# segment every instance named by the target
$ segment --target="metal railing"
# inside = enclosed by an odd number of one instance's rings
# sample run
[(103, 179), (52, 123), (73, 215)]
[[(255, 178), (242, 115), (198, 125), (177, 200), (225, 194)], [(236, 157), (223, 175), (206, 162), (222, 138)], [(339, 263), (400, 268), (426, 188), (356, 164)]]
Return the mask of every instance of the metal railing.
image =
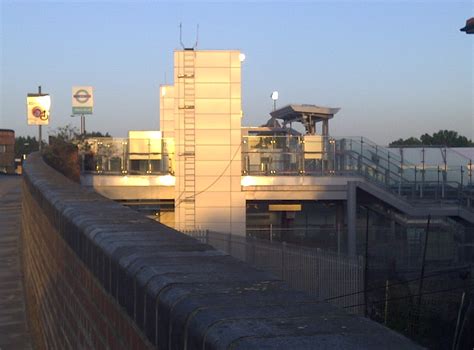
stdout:
[(404, 160), (403, 152), (398, 153), (388, 148), (377, 145), (369, 140), (362, 137), (352, 137), (338, 138), (298, 136), (289, 135), (285, 136), (244, 136), (242, 143), (242, 175), (263, 176), (267, 175), (274, 176), (337, 176), (342, 175), (361, 176), (398, 196), (408, 200), (419, 201), (427, 200), (431, 201), (437, 201), (441, 204), (449, 203), (469, 207), (474, 203), (474, 185), (472, 160), (460, 157), (453, 158), (461, 164), (447, 164), (446, 155), (440, 164), (435, 165), (424, 162), (420, 165), (413, 164)]
[[(442, 164), (434, 165), (423, 161), (421, 165), (412, 164), (404, 160), (403, 153), (379, 146), (362, 137), (331, 138), (315, 135), (298, 136), (288, 135), (286, 136), (243, 136), (242, 141), (242, 175), (265, 176), (361, 176), (396, 195), (408, 200), (419, 202), (428, 200), (432, 205), (434, 200), (441, 204), (455, 204), (470, 208), (474, 208), (474, 185), (472, 160), (459, 156), (451, 157), (454, 161), (465, 162), (456, 165), (447, 161), (447, 151), (441, 152), (444, 158)], [(82, 172), (104, 175), (111, 174), (154, 175), (169, 174), (174, 175), (174, 140), (165, 138), (147, 139), (92, 138), (80, 145), (80, 151)]]
[(149, 175), (174, 174), (174, 147), (173, 140), (169, 139), (139, 139), (117, 138), (95, 138), (85, 140), (79, 147), (81, 163), (81, 172), (105, 175)]
[[(347, 296), (329, 301), (337, 306), (344, 307), (352, 305), (360, 305), (363, 301), (363, 294), (357, 292), (364, 289), (364, 261), (362, 257), (354, 257), (321, 250), (317, 248), (310, 248), (279, 242), (271, 242), (248, 237), (244, 237), (205, 230), (183, 232), (204, 242), (255, 267), (272, 273), (288, 283), (291, 288), (308, 292), (319, 300), (323, 300), (342, 295)], [(358, 306), (346, 309), (351, 312), (361, 314), (364, 307)]]

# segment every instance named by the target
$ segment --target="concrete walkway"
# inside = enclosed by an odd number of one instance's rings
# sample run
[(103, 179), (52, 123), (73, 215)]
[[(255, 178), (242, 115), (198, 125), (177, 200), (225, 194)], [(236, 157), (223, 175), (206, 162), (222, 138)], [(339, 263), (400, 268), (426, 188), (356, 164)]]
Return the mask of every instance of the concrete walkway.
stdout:
[(20, 190), (21, 177), (0, 175), (0, 350), (19, 349), (32, 349), (31, 339), (29, 334), (26, 320), (25, 305), (19, 247), (20, 231), (21, 197), (21, 188)]

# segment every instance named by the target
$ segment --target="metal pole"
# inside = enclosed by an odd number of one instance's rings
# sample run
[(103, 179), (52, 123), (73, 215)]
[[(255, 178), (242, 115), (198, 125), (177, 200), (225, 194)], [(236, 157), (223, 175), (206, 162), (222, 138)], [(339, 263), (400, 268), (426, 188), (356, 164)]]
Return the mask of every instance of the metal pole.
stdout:
[(447, 179), (447, 169), (448, 171), (447, 164), (447, 150), (445, 146), (444, 151), (444, 170), (443, 174), (442, 191), (442, 198), (445, 198), (445, 190)]
[(430, 227), (431, 215), (428, 215), (427, 226), (426, 225), (425, 235), (425, 239), (423, 253), (421, 270), (420, 277), (420, 281), (418, 291), (418, 297), (417, 308), (418, 312), (417, 319), (419, 321), (421, 305), (422, 293), (424, 277), (425, 267), (426, 255), (428, 240), (429, 231)]
[(438, 164), (437, 169), (437, 180), (436, 195), (436, 199), (438, 199), (439, 195), (440, 179), (440, 168)]
[(472, 164), (472, 160), (469, 160), (469, 185), (472, 185), (472, 169), (473, 171)]
[(412, 187), (412, 196), (415, 197), (416, 197), (417, 187), (417, 167), (415, 164), (414, 171), (414, 187)]
[(391, 177), (390, 170), (390, 153), (388, 153), (387, 160), (387, 168), (386, 183), (389, 187), (390, 185), (390, 181)]
[(420, 198), (423, 198), (423, 191), (425, 179), (425, 150), (423, 147), (422, 152), (422, 175), (420, 191)]
[(369, 232), (369, 209), (370, 208), (366, 207), (366, 227), (365, 248), (365, 261), (364, 282), (364, 314), (366, 318), (368, 315), (368, 298), (367, 294), (368, 284), (368, 254)]
[[(38, 129), (39, 147), (39, 151), (41, 154), (42, 150), (42, 125), (38, 125)], [(38, 86), (38, 94), (41, 95), (41, 86)]]
[(281, 247), (281, 278), (284, 279), (285, 277), (285, 261), (286, 247), (286, 243), (287, 242), (283, 241)]
[(38, 125), (38, 130), (39, 146), (39, 151), (41, 154), (42, 150), (42, 125)]
[(456, 325), (455, 332), (453, 337), (452, 350), (455, 350), (458, 338), (459, 328), (461, 315), (464, 304), (465, 296), (465, 291), (462, 293), (461, 300), (458, 312)]
[(83, 113), (81, 116), (81, 131), (80, 131), (83, 136), (85, 135), (85, 117)]
[[(458, 350), (459, 348), (460, 341), (464, 332), (465, 325), (468, 318), (471, 313), (471, 308), (473, 304), (472, 300), (470, 300), (466, 310), (464, 313), (463, 321), (459, 330), (459, 333), (457, 337), (456, 345), (455, 350)], [(471, 337), (471, 333), (469, 333), (468, 336), (469, 337), (467, 341), (469, 342), (469, 338)]]
[(388, 306), (389, 288), (389, 282), (390, 281), (386, 280), (385, 289), (385, 299), (384, 316), (384, 324), (387, 325)]

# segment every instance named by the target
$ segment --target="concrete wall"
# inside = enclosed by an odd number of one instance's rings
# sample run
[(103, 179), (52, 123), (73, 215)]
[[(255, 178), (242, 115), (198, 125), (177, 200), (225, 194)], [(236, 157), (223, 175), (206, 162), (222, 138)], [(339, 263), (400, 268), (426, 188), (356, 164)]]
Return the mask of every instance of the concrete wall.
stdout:
[(280, 281), (208, 246), (89, 191), (68, 180), (44, 164), (35, 153), (26, 161), (23, 185), (23, 257), (27, 306), (34, 337), (39, 349), (101, 348), (124, 349), (140, 349), (154, 347), (165, 349), (251, 349), (255, 348), (288, 349), (339, 348), (388, 349), (409, 349), (417, 347), (405, 338), (369, 320), (350, 315), (325, 303), (320, 303), (303, 293), (291, 291)]

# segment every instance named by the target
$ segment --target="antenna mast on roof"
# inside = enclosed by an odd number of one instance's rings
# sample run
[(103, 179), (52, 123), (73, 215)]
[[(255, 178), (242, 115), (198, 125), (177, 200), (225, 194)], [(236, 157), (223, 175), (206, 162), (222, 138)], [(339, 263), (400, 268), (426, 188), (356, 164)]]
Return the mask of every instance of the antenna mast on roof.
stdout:
[(193, 47), (193, 49), (196, 49), (198, 45), (199, 33), (199, 24), (197, 24), (196, 35), (196, 39), (195, 43)]
[(180, 32), (180, 43), (183, 49), (185, 49), (185, 45), (183, 44), (182, 37), (182, 24), (181, 22), (179, 26)]
[(196, 36), (196, 40), (194, 46), (190, 48), (186, 47), (183, 42), (182, 39), (182, 24), (181, 22), (179, 26), (180, 30), (180, 43), (183, 49), (186, 50), (193, 50), (197, 48), (199, 37), (199, 24), (197, 24)]

